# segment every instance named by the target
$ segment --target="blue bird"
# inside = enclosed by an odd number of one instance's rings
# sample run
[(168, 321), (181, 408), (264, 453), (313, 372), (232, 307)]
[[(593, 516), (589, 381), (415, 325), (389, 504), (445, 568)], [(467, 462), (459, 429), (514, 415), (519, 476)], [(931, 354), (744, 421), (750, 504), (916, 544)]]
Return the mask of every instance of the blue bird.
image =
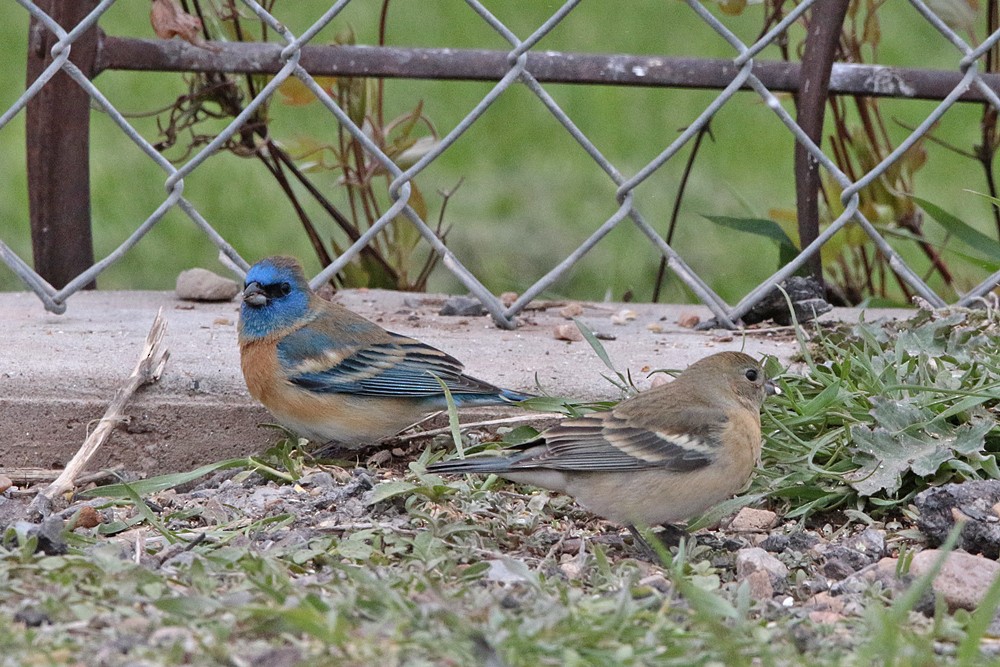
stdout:
[(356, 447), (389, 437), (431, 414), (448, 408), (445, 395), (437, 378), (445, 383), (458, 407), (510, 404), (532, 397), (527, 394), (503, 389), (464, 374), (462, 364), (450, 355), (417, 340), (388, 331), (359, 315), (319, 297), (312, 291), (297, 260), (289, 257), (269, 257), (252, 266), (246, 275), (239, 325), (240, 364), (250, 394), (267, 408), (282, 425), (317, 443)]

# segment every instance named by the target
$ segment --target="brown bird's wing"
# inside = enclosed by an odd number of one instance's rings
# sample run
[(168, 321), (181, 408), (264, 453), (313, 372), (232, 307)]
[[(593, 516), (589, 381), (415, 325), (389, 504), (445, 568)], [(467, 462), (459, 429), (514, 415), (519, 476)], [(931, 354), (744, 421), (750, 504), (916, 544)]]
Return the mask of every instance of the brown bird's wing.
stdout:
[(631, 418), (616, 411), (591, 415), (578, 419), (571, 419), (549, 429), (542, 434), (545, 444), (544, 451), (512, 462), (511, 469), (540, 467), (576, 471), (623, 471), (659, 468), (683, 472), (696, 470), (711, 464), (719, 452), (721, 434), (728, 422), (722, 410), (689, 408), (682, 417), (653, 420), (660, 424), (653, 428), (637, 427)]

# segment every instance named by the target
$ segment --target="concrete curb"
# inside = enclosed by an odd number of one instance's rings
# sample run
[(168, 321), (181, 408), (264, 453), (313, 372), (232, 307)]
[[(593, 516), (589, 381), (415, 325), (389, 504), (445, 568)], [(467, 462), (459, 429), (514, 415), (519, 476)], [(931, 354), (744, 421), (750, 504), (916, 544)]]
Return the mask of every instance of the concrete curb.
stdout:
[[(84, 292), (74, 296), (65, 315), (49, 315), (31, 293), (1, 293), (7, 340), (0, 361), (0, 438), (5, 444), (1, 467), (61, 467), (83, 442), (89, 424), (100, 417), (116, 388), (133, 368), (157, 309), (162, 307), (168, 324), (164, 341), (171, 355), (160, 383), (141, 389), (128, 408), (130, 419), (99, 452), (90, 469), (114, 466), (149, 474), (188, 469), (197, 465), (261, 450), (278, 439), (274, 431), (257, 426), (271, 421), (268, 414), (249, 397), (241, 376), (235, 330), (239, 303), (197, 303), (181, 301), (171, 292)], [(602, 376), (608, 372), (587, 343), (557, 340), (553, 333), (557, 325), (569, 323), (555, 307), (527, 312), (516, 331), (498, 330), (487, 317), (446, 317), (437, 314), (445, 297), (378, 290), (348, 290), (338, 293), (335, 300), (394, 331), (419, 338), (461, 359), (469, 374), (511, 389), (535, 391), (535, 379), (550, 393), (585, 399), (617, 398), (616, 389)], [(754, 356), (773, 354), (786, 363), (796, 354), (797, 344), (789, 329), (737, 332), (698, 332), (676, 325), (680, 314), (710, 318), (707, 308), (685, 305), (583, 303), (580, 318), (596, 332), (614, 337), (602, 342), (618, 370), (630, 371), (638, 386), (644, 386), (649, 369), (684, 367), (700, 357), (721, 350), (742, 349)], [(866, 319), (907, 317), (913, 310), (868, 311)], [(837, 309), (823, 318), (857, 321), (858, 310)], [(613, 324), (611, 316), (626, 308), (636, 316), (622, 324)], [(463, 421), (477, 416), (463, 412)]]

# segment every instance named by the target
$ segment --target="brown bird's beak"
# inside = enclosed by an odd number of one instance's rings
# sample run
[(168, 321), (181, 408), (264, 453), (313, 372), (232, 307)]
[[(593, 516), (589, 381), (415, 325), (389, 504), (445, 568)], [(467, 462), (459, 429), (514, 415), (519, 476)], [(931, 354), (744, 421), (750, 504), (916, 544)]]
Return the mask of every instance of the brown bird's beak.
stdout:
[(242, 294), (243, 302), (252, 307), (261, 307), (267, 304), (267, 297), (261, 285), (256, 282), (251, 282), (246, 285)]
[(765, 391), (767, 395), (781, 395), (782, 393), (781, 389), (771, 380), (767, 380), (764, 385)]

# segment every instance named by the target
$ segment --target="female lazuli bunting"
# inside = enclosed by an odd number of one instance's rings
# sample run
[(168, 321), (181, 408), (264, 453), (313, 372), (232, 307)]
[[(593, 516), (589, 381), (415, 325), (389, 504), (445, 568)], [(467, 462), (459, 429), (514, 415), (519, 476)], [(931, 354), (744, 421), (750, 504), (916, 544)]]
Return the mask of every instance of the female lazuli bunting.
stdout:
[(246, 275), (239, 325), (242, 372), (251, 395), (262, 403), (283, 425), (314, 441), (350, 447), (374, 442), (397, 433), (433, 413), (447, 408), (446, 398), (438, 379), (445, 382), (457, 407), (507, 404), (524, 400), (531, 396), (500, 388), (463, 374), (463, 365), (450, 355), (409, 337), (391, 333), (363, 317), (317, 296), (310, 288), (298, 261), (288, 257), (269, 257), (252, 266)]
[(756, 360), (741, 352), (721, 352), (699, 360), (673, 380), (627, 399), (611, 410), (568, 419), (542, 432), (537, 439), (515, 447), (516, 453), (508, 456), (488, 456), (441, 462), (427, 467), (431, 472), (494, 473), (518, 483), (526, 483), (567, 494), (598, 515), (629, 526), (671, 524), (696, 516), (744, 487), (759, 459), (762, 445), (760, 411), (766, 395), (779, 392)]

